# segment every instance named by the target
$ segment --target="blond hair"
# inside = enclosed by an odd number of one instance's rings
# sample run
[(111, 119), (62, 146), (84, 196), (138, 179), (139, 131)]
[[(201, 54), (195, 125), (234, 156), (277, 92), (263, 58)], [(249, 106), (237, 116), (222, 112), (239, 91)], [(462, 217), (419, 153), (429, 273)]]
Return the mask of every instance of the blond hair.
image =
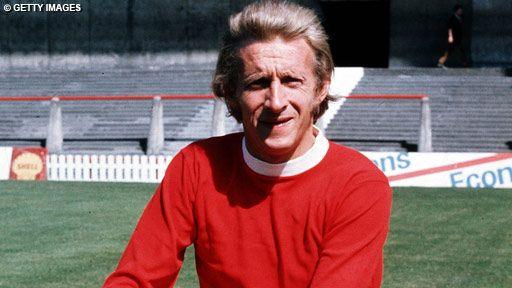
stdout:
[[(317, 78), (317, 90), (326, 79), (330, 81), (334, 66), (329, 46), (327, 42), (328, 38), (316, 14), (311, 10), (298, 5), (284, 1), (260, 1), (249, 5), (240, 12), (231, 16), (229, 23), (229, 29), (224, 37), (212, 83), (212, 89), (215, 96), (225, 100), (230, 114), (240, 123), (242, 116), (237, 100), (236, 89), (240, 77), (243, 72), (240, 58), (238, 54), (240, 48), (249, 41), (268, 41), (280, 37), (286, 40), (304, 39), (312, 49), (315, 55), (315, 64), (314, 71)], [(328, 102), (335, 99), (328, 94), (323, 101), (313, 112), (315, 122), (328, 108)]]

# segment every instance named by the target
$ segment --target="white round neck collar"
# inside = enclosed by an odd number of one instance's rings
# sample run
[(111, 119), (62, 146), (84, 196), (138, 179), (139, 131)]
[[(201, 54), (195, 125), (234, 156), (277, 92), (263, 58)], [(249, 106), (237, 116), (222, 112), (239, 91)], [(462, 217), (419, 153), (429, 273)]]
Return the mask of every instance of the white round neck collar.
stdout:
[(314, 127), (318, 132), (313, 145), (306, 153), (296, 158), (290, 160), (286, 162), (274, 164), (263, 161), (251, 155), (247, 149), (246, 142), (246, 137), (243, 137), (242, 142), (242, 149), (244, 161), (248, 165), (250, 169), (259, 174), (267, 176), (279, 177), (288, 176), (292, 176), (300, 174), (316, 166), (325, 156), (329, 148), (329, 143), (327, 139), (324, 135), (318, 128)]

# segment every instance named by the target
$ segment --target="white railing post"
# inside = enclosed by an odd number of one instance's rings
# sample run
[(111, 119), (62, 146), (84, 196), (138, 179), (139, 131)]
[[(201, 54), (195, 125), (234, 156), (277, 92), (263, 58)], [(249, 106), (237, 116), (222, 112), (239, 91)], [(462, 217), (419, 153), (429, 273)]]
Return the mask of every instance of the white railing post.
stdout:
[(157, 158), (157, 182), (161, 182), (165, 174), (166, 168), (166, 156), (162, 155), (159, 155)]
[(84, 181), (84, 170), (83, 157), (80, 155), (73, 155), (73, 159), (75, 167), (74, 172), (75, 173), (74, 178), (75, 181)]
[(124, 179), (125, 182), (133, 182), (134, 178), (132, 159), (133, 156), (128, 155), (124, 155), (123, 157), (123, 161)]
[(105, 155), (99, 155), (98, 168), (99, 172), (99, 176), (98, 180), (101, 181), (107, 181), (107, 159)]
[(223, 101), (215, 97), (214, 102), (214, 106), (212, 118), (212, 136), (221, 136), (226, 134), (225, 127), (225, 105)]
[(109, 155), (107, 155), (106, 160), (107, 172), (107, 176), (106, 181), (115, 180), (115, 156), (111, 154)]
[(82, 176), (84, 181), (91, 181), (91, 162), (90, 155), (81, 155), (82, 159)]
[(141, 169), (141, 161), (140, 156), (136, 155), (133, 155), (132, 157), (133, 181), (135, 182), (139, 182), (141, 179), (141, 174), (142, 176)]
[(428, 97), (423, 97), (421, 101), (421, 118), (419, 138), (418, 149), (419, 152), (432, 152), (432, 138), (431, 119), (431, 115), (429, 99)]
[(49, 161), (48, 162), (48, 172), (49, 170), (48, 180), (59, 180), (58, 177), (58, 156), (55, 154), (49, 154), (48, 157)]
[(91, 157), (90, 155), (91, 169), (91, 181), (98, 181), (99, 179), (99, 163), (98, 156), (96, 155), (92, 155)]
[(163, 111), (163, 107), (161, 97), (158, 96), (153, 98), (153, 105), (150, 126), (150, 130), (147, 142), (148, 143), (147, 150), (147, 154), (157, 154), (161, 152), (164, 146), (164, 130)]
[(50, 110), (49, 121), (47, 129), (46, 142), (46, 146), (50, 154), (57, 153), (61, 153), (63, 144), (62, 119), (62, 114), (58, 96), (51, 99), (51, 106)]
[(149, 178), (149, 163), (148, 156), (144, 155), (140, 157), (141, 165), (140, 163), (141, 175), (141, 179), (140, 177), (141, 182), (148, 182)]
[(75, 174), (74, 176), (75, 168), (76, 167), (74, 162), (73, 155), (69, 154), (65, 156), (66, 169), (66, 179), (67, 181), (71, 181), (75, 180)]
[(155, 155), (151, 155), (147, 158), (149, 158), (149, 173), (148, 182), (155, 182), (157, 178), (157, 174), (156, 157)]
[(124, 182), (125, 177), (124, 174), (123, 158), (122, 155), (116, 155), (115, 158), (115, 178), (114, 176), (115, 181)]
[(58, 173), (57, 179), (61, 181), (65, 181), (67, 180), (66, 171), (66, 159), (65, 155), (60, 154), (62, 155), (58, 155), (58, 162), (57, 175)]

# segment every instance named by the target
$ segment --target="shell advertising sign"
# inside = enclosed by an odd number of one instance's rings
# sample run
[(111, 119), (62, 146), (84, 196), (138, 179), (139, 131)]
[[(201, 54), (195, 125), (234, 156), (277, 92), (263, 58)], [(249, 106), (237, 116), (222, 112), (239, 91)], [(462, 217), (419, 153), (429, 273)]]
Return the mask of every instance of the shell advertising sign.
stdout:
[(47, 150), (44, 148), (34, 147), (20, 148), (14, 147), (12, 154), (12, 158), (10, 174), (10, 179), (23, 180), (46, 180), (46, 158)]

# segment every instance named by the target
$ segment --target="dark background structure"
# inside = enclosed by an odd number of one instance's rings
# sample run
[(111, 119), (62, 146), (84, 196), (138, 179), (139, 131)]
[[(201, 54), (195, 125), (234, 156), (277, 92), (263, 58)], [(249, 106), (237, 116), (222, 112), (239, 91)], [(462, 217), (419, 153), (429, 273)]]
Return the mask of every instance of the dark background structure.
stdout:
[[(218, 1), (164, 0), (126, 0), (122, 1), (74, 0), (82, 6), (82, 12), (0, 12), (0, 56), (4, 62), (13, 55), (28, 54), (57, 55), (73, 54), (84, 55), (114, 55), (160, 53), (176, 53), (185, 55), (196, 52), (217, 51), (228, 15), (252, 1), (222, 0)], [(419, 67), (434, 66), (445, 45), (446, 23), (456, 2), (465, 6), (465, 45), (475, 66), (512, 66), (512, 0), (464, 0), (460, 1), (432, 0), (349, 0), (327, 1), (301, 0), (296, 2), (315, 9), (322, 18), (329, 33), (337, 66), (392, 67), (414, 66)], [(34, 2), (6, 0), (3, 4), (28, 3)], [(59, 0), (50, 3), (68, 3)]]

